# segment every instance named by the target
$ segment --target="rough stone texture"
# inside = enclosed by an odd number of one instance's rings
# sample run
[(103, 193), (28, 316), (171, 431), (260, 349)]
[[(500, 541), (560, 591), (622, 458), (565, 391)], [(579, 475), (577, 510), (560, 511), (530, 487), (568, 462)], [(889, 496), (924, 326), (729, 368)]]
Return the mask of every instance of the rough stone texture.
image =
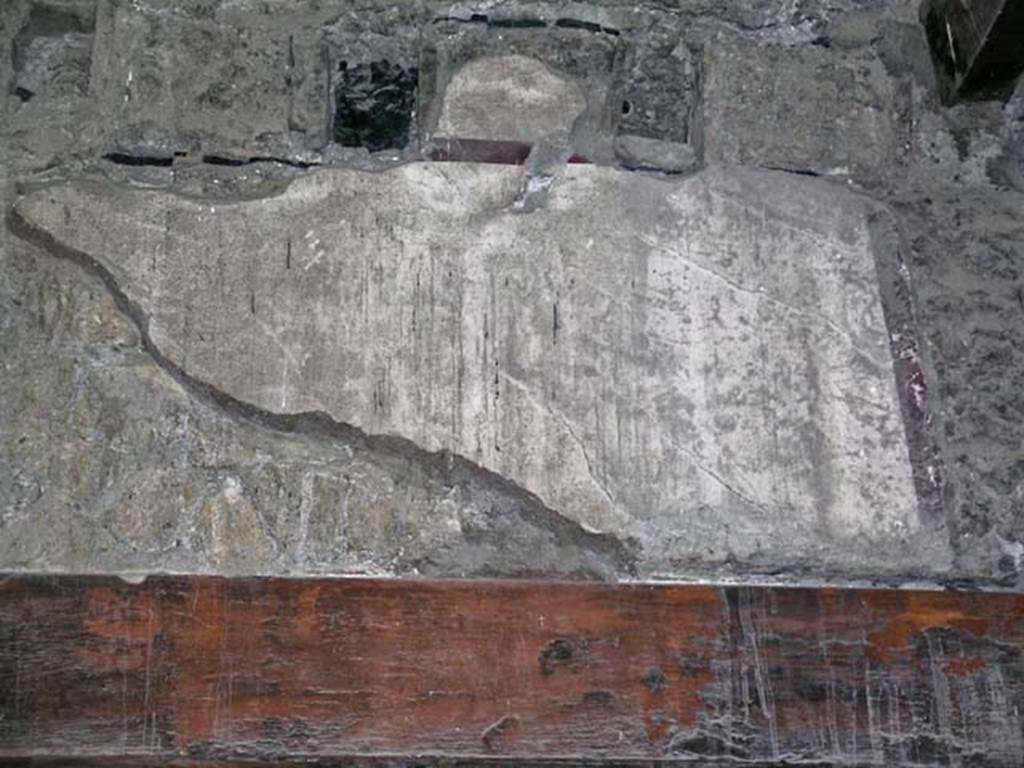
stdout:
[(888, 75), (880, 59), (838, 57), (819, 47), (792, 50), (772, 44), (752, 45), (744, 40), (723, 36), (708, 46), (706, 69), (705, 143), (707, 155), (730, 162), (833, 175), (852, 175), (872, 181), (897, 162), (904, 148), (899, 123), (892, 118), (906, 110), (907, 91)]
[(471, 60), (454, 74), (447, 87), (435, 135), (448, 137), (533, 143), (551, 135), (563, 135), (567, 138), (577, 117), (586, 107), (585, 97), (580, 86), (551, 72), (539, 61), (521, 56), (508, 56)]
[[(702, 547), (707, 526), (595, 535), (504, 477), (408, 441), (371, 438), (319, 416), (288, 417), (248, 410), (158, 365), (160, 347), (147, 344), (97, 277), (0, 228), (0, 318), (3, 380), (0, 395), (0, 563), (4, 568), (95, 570), (345, 571), (695, 577), (757, 575), (768, 578), (924, 578), (1019, 585), (1024, 561), (1024, 413), (1017, 382), (1024, 380), (1022, 287), (1024, 186), (1024, 98), (942, 108), (915, 2), (743, 2), (456, 4), (360, 2), (258, 3), (241, 0), (51, 0), (0, 3), (1, 199), (7, 211), (23, 183), (91, 179), (103, 186), (145, 186), (219, 206), (276, 198), (312, 164), (378, 168), (392, 158), (421, 159), (424, 117), (457, 69), (420, 61), (424, 41), (446, 18), (486, 40), (513, 33), (530, 56), (556, 33), (622, 52), (601, 74), (600, 99), (575, 70), (545, 65), (580, 83), (601, 119), (544, 158), (533, 157), (522, 197), (525, 221), (557, 202), (566, 150), (611, 165), (679, 171), (666, 150), (641, 161), (613, 148), (627, 136), (689, 147), (713, 176), (732, 164), (791, 170), (778, 185), (801, 199), (852, 190), (890, 231), (919, 333), (893, 342), (921, 372), (920, 380), (895, 378), (897, 396), (919, 396), (928, 419), (921, 428), (942, 460), (927, 467), (942, 489), (940, 520), (921, 515), (921, 538), (886, 539), (878, 531), (843, 545), (825, 535), (808, 542), (761, 522), (725, 547)], [(376, 152), (332, 144), (339, 68), (386, 61), (405, 71), (423, 64), (407, 148)], [(178, 236), (161, 224), (145, 248)], [(219, 254), (221, 243), (205, 241), (194, 252)], [(655, 106), (628, 115), (647, 94)], [(514, 26), (516, 21), (542, 20), (544, 27)]]
[(331, 129), (329, 95), (348, 59), (360, 60), (357, 53), (338, 41), (312, 7), (298, 12), (291, 24), (261, 23), (258, 15), (241, 23), (231, 15), (230, 4), (207, 4), (208, 8), (191, 10), (179, 3), (100, 2), (97, 54), (94, 58), (93, 86), (117, 146), (133, 149), (147, 146), (169, 151), (232, 149), (243, 154), (304, 155), (323, 147)]
[(586, 533), (496, 477), (481, 476), (450, 456), (428, 457), (401, 444), (368, 439), (313, 418), (267, 421), (224, 404), (173, 379), (141, 345), (137, 328), (118, 308), (102, 283), (77, 267), (15, 239), (7, 252), (0, 344), (4, 390), (0, 408), (0, 472), (6, 480), (0, 487), (0, 561), (6, 569), (79, 571), (178, 571), (268, 573), (414, 573), (454, 575), (535, 574), (606, 578), (633, 570), (633, 554), (616, 540)]
[[(610, 137), (621, 108), (621, 75), (626, 51), (619, 36), (592, 29), (547, 23), (533, 18), (503, 20), (499, 17), (476, 20), (445, 20), (429, 25), (424, 31), (424, 87), (421, 92), (421, 109), (425, 139), (444, 137), (534, 142), (543, 139), (591, 159), (611, 158)], [(493, 82), (502, 76), (505, 92), (493, 93)]]
[[(1006, 104), (984, 103), (941, 109), (923, 33), (910, 14), (897, 10), (890, 14), (858, 13), (835, 19), (824, 30), (823, 44), (794, 50), (767, 41), (739, 43), (751, 58), (744, 64), (730, 54), (734, 42), (726, 42), (725, 67), (715, 72), (713, 44), (708, 46), (705, 95), (706, 162), (719, 159), (835, 176), (890, 206), (902, 235), (902, 250), (914, 293), (932, 430), (943, 454), (942, 480), (950, 534), (957, 558), (956, 573), (968, 579), (981, 576), (1018, 585), (1024, 560), (1019, 521), (1024, 520), (1024, 494), (1018, 465), (1024, 452), (1024, 420), (1016, 392), (1024, 371), (1014, 340), (1024, 331), (1019, 267), (1024, 261), (1024, 233), (1019, 225), (1024, 208), (1019, 95)], [(805, 90), (804, 80), (829, 72), (862, 74), (856, 87), (824, 100)], [(764, 130), (764, 112), (769, 126), (775, 114), (786, 116), (779, 130)], [(789, 78), (778, 77), (778, 66), (794, 66)], [(759, 66), (757, 57), (767, 57), (771, 66)], [(838, 122), (818, 120), (830, 112)], [(727, 32), (723, 41), (743, 40)], [(751, 90), (750, 82), (769, 83)], [(847, 130), (858, 121), (863, 130)]]
[(920, 298), (921, 313), (935, 364), (937, 423), (945, 449), (945, 489), (954, 543), (961, 551), (962, 567), (967, 574), (990, 570), (1011, 583), (1024, 567), (1024, 369), (1024, 353), (1020, 344), (1024, 327), (1024, 194), (1004, 188), (997, 195), (982, 189), (937, 189), (923, 198), (912, 196), (896, 205), (907, 230), (914, 233), (910, 245), (910, 260)]

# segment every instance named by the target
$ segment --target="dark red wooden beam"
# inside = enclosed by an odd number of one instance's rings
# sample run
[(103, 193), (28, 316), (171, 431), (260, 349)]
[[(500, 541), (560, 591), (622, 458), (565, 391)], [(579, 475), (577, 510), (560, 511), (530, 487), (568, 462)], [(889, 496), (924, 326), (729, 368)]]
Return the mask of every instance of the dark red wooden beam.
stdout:
[(1024, 756), (1024, 595), (884, 590), (330, 579), (316, 580), (155, 576), (136, 586), (114, 577), (0, 576), (0, 762), (29, 758), (147, 764), (166, 759), (189, 765), (251, 760), (300, 760), (306, 757), (424, 756), (473, 762), (478, 759), (640, 761), (705, 759), (763, 764), (807, 762), (890, 765), (1023, 765)]
[[(515, 165), (524, 165), (533, 149), (533, 144), (524, 142), (452, 138), (437, 137), (431, 141), (427, 154), (432, 161), (488, 163)], [(567, 159), (568, 164), (585, 164), (589, 162), (587, 158), (574, 154)]]

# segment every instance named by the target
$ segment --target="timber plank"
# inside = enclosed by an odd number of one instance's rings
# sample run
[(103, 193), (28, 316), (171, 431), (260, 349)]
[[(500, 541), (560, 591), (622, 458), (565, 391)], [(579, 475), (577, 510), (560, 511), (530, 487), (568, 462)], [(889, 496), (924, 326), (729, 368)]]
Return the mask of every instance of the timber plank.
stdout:
[(596, 761), (716, 761), (881, 764), (1020, 766), (1024, 758), (1024, 595), (890, 590), (594, 584), (539, 582), (243, 578), (155, 575), (136, 585), (111, 576), (0, 576), (0, 759), (186, 760), (190, 765), (233, 761), (426, 756), (441, 760)]

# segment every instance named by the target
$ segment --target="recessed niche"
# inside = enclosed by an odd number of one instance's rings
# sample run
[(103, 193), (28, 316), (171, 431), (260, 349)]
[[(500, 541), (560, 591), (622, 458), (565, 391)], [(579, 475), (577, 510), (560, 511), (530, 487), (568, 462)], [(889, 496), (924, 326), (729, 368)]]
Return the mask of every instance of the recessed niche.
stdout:
[(354, 64), (340, 61), (334, 74), (334, 109), (332, 131), (332, 141), (346, 147), (363, 147), (372, 152), (390, 149), (402, 149), (408, 145), (415, 111), (418, 70), (414, 67), (404, 67), (386, 60)]

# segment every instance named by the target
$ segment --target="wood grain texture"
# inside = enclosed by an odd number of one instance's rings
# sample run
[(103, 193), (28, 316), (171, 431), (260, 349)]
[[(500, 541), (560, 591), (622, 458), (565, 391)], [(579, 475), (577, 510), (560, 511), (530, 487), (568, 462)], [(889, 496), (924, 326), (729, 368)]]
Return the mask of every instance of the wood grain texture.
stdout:
[(1020, 766), (1024, 757), (1024, 595), (905, 591), (507, 582), (440, 582), (357, 579), (279, 579), (155, 576), (136, 586), (113, 577), (11, 576), (0, 579), (0, 761), (35, 756), (45, 758), (217, 761), (379, 756), (537, 760), (707, 760), (724, 762)]

